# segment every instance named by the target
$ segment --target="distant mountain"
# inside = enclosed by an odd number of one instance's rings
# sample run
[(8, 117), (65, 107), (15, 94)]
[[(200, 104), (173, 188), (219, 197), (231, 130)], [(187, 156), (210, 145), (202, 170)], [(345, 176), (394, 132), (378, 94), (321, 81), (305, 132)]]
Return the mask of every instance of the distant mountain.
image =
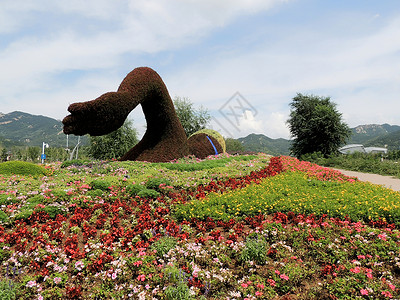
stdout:
[(281, 138), (277, 139), (273, 139), (266, 136), (262, 134), (251, 134), (247, 136), (238, 139), (244, 147), (246, 151), (262, 152), (273, 155), (289, 155), (289, 151), (290, 141), (286, 139)]
[(385, 134), (381, 136), (379, 136), (367, 141), (364, 146), (372, 146), (385, 147), (389, 149), (390, 150), (400, 150), (400, 130), (397, 131)]
[[(387, 147), (390, 150), (400, 150), (400, 126), (396, 125), (382, 124), (383, 125), (373, 124), (369, 124), (367, 125), (360, 125), (351, 129), (352, 135), (347, 144), (361, 144), (365, 146)], [(262, 152), (274, 155), (289, 155), (290, 140), (281, 138), (279, 139), (272, 139), (262, 134), (251, 134), (247, 136), (239, 139), (246, 151)]]
[[(370, 143), (379, 138), (383, 138), (385, 136), (389, 135), (398, 131), (400, 131), (400, 126), (394, 125), (384, 124), (380, 125), (376, 124), (370, 124), (366, 125), (360, 125), (356, 127), (351, 129), (352, 131), (352, 135), (350, 139), (349, 143), (354, 144), (365, 144)], [(379, 146), (384, 146), (384, 144), (380, 144)], [(392, 144), (390, 143), (386, 143), (387, 145)]]
[[(33, 115), (18, 111), (5, 114), (0, 113), (0, 144), (6, 147), (22, 145), (31, 146), (42, 146), (43, 141), (53, 147), (66, 147), (67, 137), (62, 131), (63, 127), (62, 122), (51, 118), (39, 115)], [(71, 144), (76, 144), (77, 137), (70, 137)]]
[[(66, 147), (67, 137), (62, 131), (63, 126), (61, 121), (49, 117), (16, 111), (11, 113), (5, 114), (0, 113), (0, 145), (7, 148), (14, 146), (42, 146), (43, 141), (53, 147)], [(390, 150), (400, 150), (400, 126), (385, 124), (380, 125), (376, 124), (370, 124), (368, 125), (361, 125), (351, 129), (353, 134), (347, 144), (362, 144), (366, 146), (386, 147)], [(289, 155), (289, 149), (291, 141), (283, 138), (273, 139), (261, 134), (252, 134), (238, 139), (242, 144), (246, 151), (262, 152), (274, 155)], [(77, 141), (77, 137), (72, 135), (69, 138), (70, 147), (76, 146)], [(89, 139), (85, 135), (82, 140), (82, 144), (87, 144)]]

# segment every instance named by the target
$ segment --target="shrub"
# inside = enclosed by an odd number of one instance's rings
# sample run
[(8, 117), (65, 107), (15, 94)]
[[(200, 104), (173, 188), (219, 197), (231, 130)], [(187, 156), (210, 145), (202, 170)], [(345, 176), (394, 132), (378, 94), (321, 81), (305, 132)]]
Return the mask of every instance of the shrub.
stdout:
[(165, 291), (165, 295), (168, 300), (188, 300), (192, 299), (190, 295), (190, 291), (189, 288), (186, 283), (182, 282), (180, 282), (175, 286), (168, 286)]
[(142, 198), (157, 198), (160, 194), (160, 193), (156, 191), (151, 189), (146, 189), (146, 188), (144, 189), (138, 193), (138, 196)]
[(105, 191), (108, 190), (111, 185), (112, 185), (110, 181), (105, 180), (101, 179), (96, 179), (90, 183), (91, 188), (93, 189), (97, 189)]
[(8, 218), (7, 214), (0, 210), (0, 223), (7, 223), (9, 219), (9, 216)]
[(154, 244), (150, 247), (154, 250), (156, 250), (157, 254), (160, 258), (163, 258), (165, 254), (166, 254), (172, 249), (176, 247), (177, 242), (175, 238), (167, 236), (165, 236), (153, 243)]
[(33, 211), (33, 209), (23, 209), (22, 211), (15, 216), (15, 220), (26, 220), (32, 215)]
[(66, 168), (70, 166), (83, 166), (89, 163), (91, 161), (87, 160), (83, 160), (75, 159), (76, 160), (71, 160), (65, 161), (61, 164), (61, 168)]
[(24, 208), (28, 209), (32, 209), (32, 210), (39, 204), (43, 204), (45, 202), (45, 198), (41, 195), (35, 195), (27, 200), (27, 202), (24, 206)]
[(0, 194), (0, 206), (4, 205), (8, 205), (14, 202), (15, 201), (15, 197), (9, 196), (11, 195), (4, 194)]
[(257, 235), (253, 236), (255, 237), (249, 236), (248, 239), (245, 244), (245, 247), (242, 251), (241, 256), (241, 260), (247, 262), (252, 261), (257, 263), (258, 264), (264, 264), (267, 258), (267, 244), (264, 238)]
[(0, 299), (5, 300), (11, 300), (16, 299), (16, 295), (14, 290), (13, 289), (13, 284), (11, 280), (1, 280), (0, 283)]
[(10, 161), (6, 162), (0, 163), (0, 174), (7, 175), (25, 175), (40, 176), (47, 175), (48, 171), (43, 167), (32, 163), (20, 161)]
[(66, 215), (66, 211), (62, 209), (64, 208), (60, 206), (54, 206), (50, 205), (52, 206), (47, 206), (42, 210), (45, 212), (49, 215), (50, 218), (55, 219), (57, 215)]
[(161, 192), (160, 185), (165, 185), (170, 186), (171, 184), (170, 180), (169, 180), (165, 178), (151, 178), (145, 183), (145, 187), (148, 189), (152, 189), (157, 191), (160, 192)]
[(92, 189), (94, 190), (90, 190), (85, 194), (92, 197), (102, 197), (103, 193), (103, 190), (99, 189)]
[(146, 189), (143, 185), (137, 184), (130, 184), (126, 187), (126, 191), (132, 196), (137, 196), (139, 193), (145, 189)]
[(221, 167), (225, 167), (229, 162), (233, 161), (237, 161), (241, 162), (253, 160), (257, 158), (257, 155), (248, 155), (244, 156), (232, 156), (228, 157), (209, 160), (204, 160), (200, 161), (196, 160), (192, 162), (188, 162), (182, 163), (181, 162), (175, 163), (161, 163), (160, 165), (165, 168), (171, 170), (177, 170), (182, 172), (185, 171), (197, 171), (217, 168)]

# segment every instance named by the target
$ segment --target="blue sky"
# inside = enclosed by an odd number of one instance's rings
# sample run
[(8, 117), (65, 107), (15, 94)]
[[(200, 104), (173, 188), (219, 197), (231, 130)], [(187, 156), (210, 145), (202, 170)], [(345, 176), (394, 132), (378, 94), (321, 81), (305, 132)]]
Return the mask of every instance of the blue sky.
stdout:
[[(400, 124), (400, 0), (209, 0), (145, 0), (141, 1), (115, 0), (58, 1), (52, 0), (2, 0), (0, 7), (0, 112), (7, 113), (17, 110), (61, 119), (66, 115), (68, 104), (94, 99), (106, 92), (116, 90), (127, 73), (138, 66), (149, 66), (158, 72), (166, 84), (172, 98), (187, 97), (198, 107), (202, 106), (208, 109), (212, 117), (211, 127), (227, 137), (243, 137), (250, 133), (261, 133), (273, 138), (290, 138), (286, 122), (290, 112), (289, 104), (296, 93), (330, 96), (348, 125), (352, 127), (362, 124)], [(144, 132), (145, 120), (138, 106), (130, 115), (140, 133)]]

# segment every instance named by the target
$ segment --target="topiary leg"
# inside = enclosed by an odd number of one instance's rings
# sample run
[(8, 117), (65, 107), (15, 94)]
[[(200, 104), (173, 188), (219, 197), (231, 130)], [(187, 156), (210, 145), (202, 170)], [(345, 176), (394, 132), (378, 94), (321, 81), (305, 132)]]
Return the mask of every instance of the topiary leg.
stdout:
[(122, 125), (129, 114), (137, 105), (141, 104), (147, 123), (147, 129), (145, 135), (139, 143), (121, 158), (121, 160), (143, 160), (155, 162), (172, 160), (189, 154), (189, 149), (185, 132), (176, 114), (173, 104), (166, 87), (161, 78), (155, 71), (149, 68), (144, 67), (135, 69), (127, 75), (116, 92), (107, 93), (94, 100), (70, 105), (68, 110), (71, 114), (63, 119), (64, 133), (69, 134), (82, 135), (86, 134), (95, 135), (104, 135), (117, 129)]

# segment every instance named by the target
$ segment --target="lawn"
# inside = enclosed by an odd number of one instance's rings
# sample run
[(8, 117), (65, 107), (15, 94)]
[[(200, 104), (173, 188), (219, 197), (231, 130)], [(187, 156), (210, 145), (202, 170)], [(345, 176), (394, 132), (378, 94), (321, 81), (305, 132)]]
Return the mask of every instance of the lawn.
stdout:
[(202, 160), (189, 157), (168, 163), (124, 162), (80, 162), (48, 165), (41, 175), (36, 168), (34, 175), (5, 175), (0, 175), (0, 299), (382, 299), (399, 298), (400, 276), (400, 193), (349, 178), (336, 171), (289, 157), (274, 157), (261, 154), (249, 156), (218, 155)]

